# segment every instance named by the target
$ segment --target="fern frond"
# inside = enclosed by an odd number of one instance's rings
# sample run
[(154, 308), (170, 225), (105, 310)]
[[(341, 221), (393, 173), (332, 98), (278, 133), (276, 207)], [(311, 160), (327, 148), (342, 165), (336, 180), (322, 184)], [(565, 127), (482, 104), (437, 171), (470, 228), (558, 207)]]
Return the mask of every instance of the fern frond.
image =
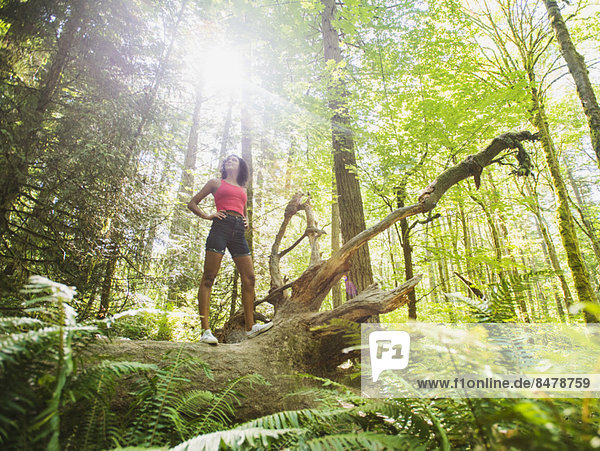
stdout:
[(199, 389), (193, 389), (182, 394), (173, 406), (176, 409), (184, 415), (191, 417), (195, 416), (198, 412), (203, 410), (208, 404), (213, 402), (215, 395), (210, 391)]
[(349, 413), (348, 409), (325, 410), (311, 409), (301, 409), (303, 410), (285, 411), (269, 415), (244, 423), (236, 428), (237, 429), (265, 428), (270, 429), (297, 428), (305, 428), (309, 425), (314, 424), (351, 423), (353, 418)]
[(59, 434), (60, 424), (59, 411), (63, 394), (63, 391), (69, 377), (73, 370), (73, 354), (72, 343), (74, 331), (83, 326), (77, 326), (75, 310), (64, 301), (72, 299), (74, 294), (74, 290), (61, 284), (53, 283), (54, 284), (50, 287), (58, 309), (58, 324), (59, 330), (57, 348), (58, 357), (54, 390), (45, 410), (38, 414), (32, 427), (32, 430), (40, 429), (40, 438), (50, 434), (48, 445), (48, 449), (59, 449)]
[(237, 429), (215, 432), (199, 436), (189, 440), (171, 449), (171, 451), (211, 451), (221, 449), (243, 450), (276, 449), (276, 444), (278, 440), (293, 435), (300, 435), (305, 431), (301, 429), (282, 429), (274, 430), (259, 428), (253, 428), (249, 429)]
[(0, 370), (5, 369), (7, 365), (18, 363), (22, 359), (30, 359), (36, 354), (53, 347), (54, 341), (62, 329), (57, 326), (52, 326), (43, 328), (38, 330), (20, 333), (13, 333), (0, 337)]
[(365, 398), (361, 397), (360, 394), (356, 393), (349, 387), (338, 382), (325, 378), (316, 376), (311, 374), (298, 373), (293, 376), (303, 379), (308, 379), (321, 383), (321, 388), (310, 387), (294, 391), (292, 395), (304, 397), (314, 400), (318, 402), (325, 407), (335, 409), (339, 407), (342, 402), (356, 405), (360, 405), (365, 402)]
[(19, 330), (25, 328), (31, 328), (31, 329), (43, 326), (44, 322), (36, 318), (22, 317), (5, 317), (0, 319), (0, 332), (12, 331)]
[[(191, 430), (198, 434), (198, 429), (193, 426), (200, 420), (197, 412), (187, 417), (179, 408), (182, 406), (181, 394), (175, 389), (183, 383), (189, 383), (190, 379), (180, 375), (184, 372), (193, 372), (203, 371), (208, 378), (213, 379), (210, 369), (206, 363), (194, 356), (183, 357), (183, 345), (177, 349), (175, 357), (170, 353), (166, 354), (164, 360), (173, 360), (167, 366), (154, 372), (153, 376), (146, 378), (146, 383), (135, 395), (136, 400), (132, 405), (131, 411), (135, 419), (126, 432), (125, 443), (130, 444), (145, 444), (149, 446), (159, 443), (164, 443), (184, 437), (189, 437)], [(227, 423), (221, 422), (216, 426), (212, 426), (213, 430), (225, 427)]]
[(85, 369), (75, 376), (69, 387), (74, 392), (82, 393), (85, 397), (90, 394), (95, 397), (98, 393), (97, 381), (103, 377), (103, 389), (110, 387), (118, 380), (122, 377), (137, 373), (154, 371), (158, 371), (158, 365), (137, 362), (123, 361), (114, 361), (104, 360), (98, 364)]
[(163, 411), (167, 405), (174, 384), (176, 380), (183, 380), (176, 377), (181, 363), (181, 356), (183, 349), (183, 343), (179, 348), (175, 361), (170, 369), (167, 373), (167, 377), (159, 379), (159, 390), (158, 394), (160, 397), (160, 403), (154, 413), (153, 427), (149, 443), (151, 447), (159, 429), (160, 420), (162, 416)]
[[(378, 400), (370, 401), (363, 406), (359, 407), (361, 411), (374, 413), (378, 413), (388, 418), (409, 422), (414, 425), (423, 424), (427, 424), (427, 433), (430, 429), (424, 410), (421, 405), (415, 403), (416, 400), (394, 399), (392, 400)], [(424, 430), (412, 430), (413, 433), (419, 432), (420, 434)]]
[(315, 451), (345, 451), (354, 450), (361, 451), (366, 449), (373, 450), (388, 450), (392, 449), (413, 450), (422, 450), (426, 449), (421, 443), (415, 442), (410, 436), (398, 435), (391, 435), (367, 433), (351, 434), (342, 434), (330, 435), (310, 440), (298, 447), (297, 449)]
[(436, 436), (439, 443), (440, 449), (449, 450), (450, 446), (446, 432), (437, 415), (430, 408), (426, 403), (419, 399), (415, 400), (395, 399), (394, 400), (378, 401), (369, 401), (366, 405), (355, 408), (360, 410), (360, 412), (370, 413), (375, 416), (380, 418), (380, 423), (384, 425), (389, 425), (388, 421), (393, 419), (404, 434), (413, 437), (419, 437), (423, 443), (430, 442), (431, 436)]
[[(91, 403), (80, 423), (80, 427), (74, 431), (78, 445), (87, 450), (93, 436), (95, 443), (100, 443), (107, 438), (106, 429), (112, 420), (113, 416), (110, 407), (110, 399), (113, 395), (116, 385), (120, 379), (128, 375), (159, 370), (156, 365), (137, 362), (116, 361), (102, 361), (102, 362), (81, 372), (74, 377), (68, 388), (71, 398), (78, 402), (85, 400)], [(97, 419), (101, 415), (100, 420)]]
[(239, 384), (247, 383), (251, 388), (254, 383), (267, 384), (267, 381), (261, 376), (257, 374), (249, 374), (237, 378), (229, 382), (226, 387), (219, 392), (215, 397), (211, 406), (202, 416), (199, 422), (199, 430), (206, 431), (210, 423), (220, 423), (224, 425), (229, 424), (231, 417), (235, 414), (234, 403), (239, 403), (239, 399), (243, 396), (235, 389)]

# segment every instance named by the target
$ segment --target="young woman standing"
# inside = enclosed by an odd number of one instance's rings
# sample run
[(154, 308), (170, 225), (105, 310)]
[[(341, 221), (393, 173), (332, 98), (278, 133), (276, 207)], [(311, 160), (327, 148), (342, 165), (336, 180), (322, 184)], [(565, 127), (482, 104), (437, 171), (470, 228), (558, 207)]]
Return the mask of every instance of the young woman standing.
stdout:
[[(200, 218), (213, 221), (206, 243), (206, 254), (202, 279), (198, 294), (198, 303), (203, 333), (199, 341), (216, 345), (218, 341), (211, 332), (208, 319), (210, 298), (213, 284), (219, 270), (225, 249), (228, 249), (240, 274), (242, 286), (242, 300), (247, 337), (252, 338), (272, 327), (272, 322), (261, 324), (254, 324), (254, 293), (255, 277), (252, 258), (245, 236), (245, 231), (248, 227), (246, 212), (247, 195), (245, 187), (248, 180), (248, 166), (244, 160), (234, 155), (225, 158), (221, 166), (221, 179), (211, 179), (204, 186), (188, 203), (188, 208)], [(198, 204), (210, 194), (214, 196), (217, 212), (207, 215)]]

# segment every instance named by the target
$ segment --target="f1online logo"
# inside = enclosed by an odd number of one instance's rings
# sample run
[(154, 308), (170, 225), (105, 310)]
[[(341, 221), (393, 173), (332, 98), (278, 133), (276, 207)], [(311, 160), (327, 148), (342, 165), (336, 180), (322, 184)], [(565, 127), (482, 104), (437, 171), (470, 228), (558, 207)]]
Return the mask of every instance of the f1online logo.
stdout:
[(377, 382), (381, 373), (387, 369), (403, 369), (407, 367), (409, 361), (410, 341), (410, 335), (405, 331), (374, 331), (369, 336), (369, 345), (373, 382)]

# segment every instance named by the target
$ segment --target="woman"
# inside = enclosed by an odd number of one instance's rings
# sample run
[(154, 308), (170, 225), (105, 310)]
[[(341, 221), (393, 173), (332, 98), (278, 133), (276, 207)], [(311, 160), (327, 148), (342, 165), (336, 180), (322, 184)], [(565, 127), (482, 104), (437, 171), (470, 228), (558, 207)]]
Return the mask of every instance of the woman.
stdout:
[[(247, 197), (245, 186), (248, 179), (248, 168), (245, 160), (233, 155), (225, 159), (221, 167), (221, 179), (212, 179), (188, 202), (188, 208), (195, 214), (203, 219), (212, 220), (212, 226), (206, 242), (206, 255), (204, 265), (204, 271), (198, 294), (199, 310), (203, 332), (199, 341), (216, 345), (218, 341), (211, 332), (208, 321), (210, 297), (213, 285), (227, 247), (240, 274), (242, 286), (242, 300), (247, 337), (252, 338), (272, 327), (272, 322), (265, 324), (254, 324), (254, 292), (255, 276), (249, 248), (245, 238), (245, 231), (248, 227), (246, 215), (246, 207)], [(208, 215), (199, 207), (199, 203), (210, 194), (214, 195), (217, 212)]]

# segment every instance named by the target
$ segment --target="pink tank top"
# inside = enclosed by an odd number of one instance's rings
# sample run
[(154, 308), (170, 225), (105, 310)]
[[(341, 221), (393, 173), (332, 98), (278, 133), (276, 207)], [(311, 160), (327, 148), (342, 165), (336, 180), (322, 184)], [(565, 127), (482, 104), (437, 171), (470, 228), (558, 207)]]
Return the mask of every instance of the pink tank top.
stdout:
[(247, 195), (245, 191), (242, 187), (236, 186), (229, 183), (222, 179), (220, 187), (215, 191), (214, 196), (217, 211), (228, 210), (236, 211), (242, 215), (244, 215), (244, 210), (247, 200)]

